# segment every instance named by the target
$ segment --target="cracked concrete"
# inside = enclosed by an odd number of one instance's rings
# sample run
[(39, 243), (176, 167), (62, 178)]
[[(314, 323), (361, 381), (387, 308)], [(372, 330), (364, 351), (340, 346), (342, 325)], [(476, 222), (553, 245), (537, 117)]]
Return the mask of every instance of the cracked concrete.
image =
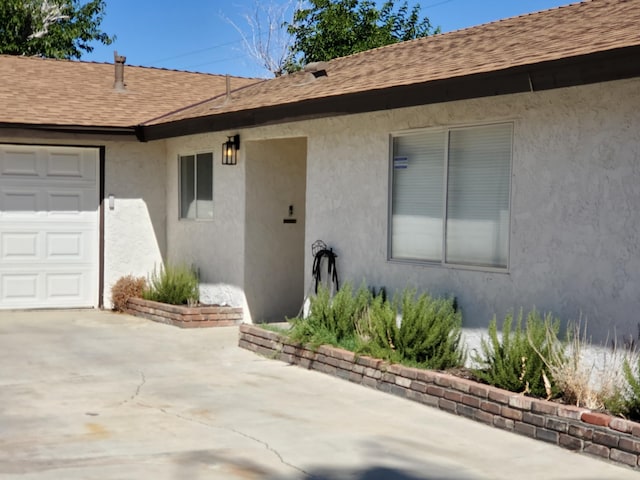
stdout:
[(498, 430), (337, 379), (262, 358), (236, 347), (237, 329), (184, 330), (123, 315), (92, 311), (58, 312), (1, 312), (0, 320), (0, 479), (209, 479), (343, 479), (368, 480), (549, 478), (554, 479), (636, 479), (635, 472)]

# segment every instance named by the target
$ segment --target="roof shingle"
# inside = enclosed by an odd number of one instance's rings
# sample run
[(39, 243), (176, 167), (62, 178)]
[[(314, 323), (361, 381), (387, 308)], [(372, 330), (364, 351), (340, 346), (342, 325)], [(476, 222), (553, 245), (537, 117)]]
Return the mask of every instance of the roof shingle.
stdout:
[(496, 71), (627, 47), (640, 45), (640, 0), (589, 0), (582, 2), (456, 31), (395, 44), (333, 60), (327, 63), (327, 76), (312, 81), (309, 73), (300, 72), (250, 86), (235, 94), (231, 103), (218, 98), (148, 122), (152, 125), (219, 114), (286, 104), (421, 83)]
[[(20, 124), (96, 127), (132, 127), (147, 120), (224, 93), (226, 89), (226, 80), (225, 76), (124, 65), (125, 91), (114, 90), (114, 64), (45, 59), (33, 57), (0, 55), (0, 122)], [(238, 88), (259, 80), (234, 77), (231, 81), (231, 88)]]
[(0, 55), (0, 123), (92, 127), (130, 127), (141, 125), (151, 128), (180, 121), (280, 106), (287, 106), (366, 92), (374, 93), (395, 87), (418, 85), (529, 66), (564, 59), (640, 46), (640, 0), (587, 0), (583, 2), (460, 30), (378, 48), (327, 62), (326, 75), (316, 79), (309, 72), (300, 72), (266, 81), (233, 77), (232, 82), (232, 100), (226, 101), (224, 76), (141, 67), (125, 66), (125, 92), (118, 92), (113, 88), (114, 64), (92, 63)]

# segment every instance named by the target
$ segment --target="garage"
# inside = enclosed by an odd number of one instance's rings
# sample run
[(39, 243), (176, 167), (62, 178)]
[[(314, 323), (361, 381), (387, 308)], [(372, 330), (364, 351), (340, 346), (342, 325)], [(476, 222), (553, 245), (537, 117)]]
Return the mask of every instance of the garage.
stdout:
[(98, 148), (52, 146), (8, 145), (0, 145), (0, 309), (97, 307), (99, 278), (99, 164), (100, 152)]

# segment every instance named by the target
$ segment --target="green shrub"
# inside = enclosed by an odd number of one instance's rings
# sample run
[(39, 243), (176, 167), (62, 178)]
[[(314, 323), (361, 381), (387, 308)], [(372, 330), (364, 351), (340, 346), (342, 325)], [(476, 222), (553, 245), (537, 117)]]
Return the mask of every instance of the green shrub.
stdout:
[[(435, 369), (443, 369), (460, 366), (464, 363), (465, 353), (460, 344), (462, 319), (460, 313), (455, 311), (453, 300), (434, 299), (425, 293), (416, 299), (415, 290), (407, 290), (391, 303), (386, 298), (384, 288), (376, 295), (363, 285), (354, 293), (350, 284), (346, 284), (332, 299), (327, 288), (321, 287), (316, 296), (310, 298), (310, 310), (307, 318), (292, 319), (291, 339), (313, 345), (331, 344), (395, 362)], [(402, 322), (398, 324), (398, 312), (402, 312)]]
[[(455, 301), (451, 299), (435, 299), (426, 293), (416, 297), (416, 290), (405, 290), (400, 297), (396, 297), (391, 305), (380, 296), (373, 299), (369, 308), (367, 321), (368, 329), (368, 342), (362, 346), (362, 351), (396, 362), (433, 369), (443, 369), (459, 367), (463, 364), (466, 355), (460, 343), (461, 336), (462, 316), (454, 307)], [(403, 316), (398, 320), (398, 312)]]
[(116, 283), (113, 285), (111, 298), (114, 311), (125, 311), (129, 298), (136, 297), (142, 297), (144, 291), (146, 287), (146, 279), (143, 277), (135, 277), (131, 275), (129, 275), (119, 278)]
[(291, 320), (292, 326), (290, 337), (297, 341), (310, 343), (317, 346), (324, 343), (341, 346), (354, 348), (356, 333), (356, 325), (360, 317), (364, 314), (371, 299), (371, 294), (365, 286), (361, 286), (354, 295), (352, 285), (347, 282), (332, 298), (328, 289), (320, 284), (317, 295), (310, 298), (310, 308), (309, 315), (305, 318), (296, 318)]
[(472, 359), (482, 367), (474, 370), (474, 375), (480, 380), (503, 389), (548, 398), (555, 397), (560, 393), (554, 382), (553, 375), (543, 359), (550, 360), (555, 363), (564, 361), (564, 347), (557, 337), (560, 326), (559, 321), (548, 314), (542, 318), (535, 309), (528, 313), (524, 329), (522, 324), (523, 314), (520, 310), (514, 330), (512, 330), (513, 314), (507, 314), (502, 325), (502, 340), (498, 336), (495, 316), (489, 326), (489, 340), (483, 338), (481, 342), (481, 355), (475, 354)]
[(634, 420), (640, 420), (640, 357), (633, 369), (626, 357), (623, 363), (623, 372), (627, 384), (625, 394), (620, 398), (616, 399), (619, 406), (620, 413), (622, 413)]
[(189, 267), (182, 265), (168, 265), (158, 270), (154, 269), (153, 273), (150, 275), (148, 288), (143, 293), (143, 298), (159, 302), (175, 305), (193, 304), (198, 302), (199, 298), (199, 282), (196, 273)]

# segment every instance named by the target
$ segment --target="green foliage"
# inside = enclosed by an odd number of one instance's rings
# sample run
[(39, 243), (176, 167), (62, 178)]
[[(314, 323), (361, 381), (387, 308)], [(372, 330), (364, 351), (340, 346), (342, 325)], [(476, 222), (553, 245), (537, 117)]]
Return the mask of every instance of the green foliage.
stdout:
[(175, 305), (181, 305), (197, 303), (199, 299), (199, 282), (196, 273), (190, 268), (182, 265), (178, 266), (167, 265), (157, 271), (155, 268), (149, 279), (149, 286), (143, 293), (143, 298), (159, 302)]
[(287, 67), (288, 71), (294, 71), (307, 63), (325, 61), (382, 46), (398, 42), (422, 37), (439, 31), (433, 29), (428, 18), (420, 18), (420, 5), (415, 5), (410, 11), (406, 1), (396, 9), (395, 0), (386, 0), (378, 10), (373, 0), (307, 0), (308, 8), (302, 8), (295, 11), (292, 24), (286, 23), (287, 31), (294, 37), (291, 49), (292, 58), (296, 60)]
[[(383, 289), (377, 296), (363, 285), (354, 293), (351, 285), (347, 284), (331, 299), (328, 289), (321, 287), (316, 296), (311, 298), (310, 312), (306, 319), (293, 319), (290, 337), (294, 340), (317, 346), (321, 344), (330, 344), (400, 363), (437, 369), (442, 369), (461, 366), (464, 362), (465, 354), (460, 345), (462, 319), (460, 313), (455, 311), (453, 300), (433, 299), (426, 293), (416, 298), (414, 290), (406, 291), (392, 303), (387, 300)], [(400, 310), (403, 315), (402, 323), (398, 325), (397, 314)]]
[[(498, 336), (496, 318), (491, 321), (489, 327), (489, 340), (483, 338), (481, 342), (481, 355), (474, 355), (472, 359), (480, 364), (482, 368), (473, 370), (477, 378), (490, 384), (511, 391), (525, 393), (541, 397), (556, 397), (559, 392), (550, 370), (543, 359), (553, 359), (554, 364), (564, 361), (563, 346), (557, 337), (560, 326), (559, 321), (548, 314), (542, 318), (535, 309), (528, 313), (524, 329), (522, 324), (523, 314), (520, 310), (514, 329), (512, 331), (513, 315), (508, 313), (502, 324), (502, 340)], [(545, 386), (545, 377), (549, 383)]]
[(633, 417), (629, 412), (628, 400), (624, 394), (622, 390), (617, 390), (604, 399), (604, 408), (611, 414), (617, 416), (628, 417), (636, 421), (640, 420), (640, 416)]
[(627, 383), (625, 395), (621, 395), (622, 398), (614, 398), (612, 400), (619, 411), (614, 413), (622, 413), (635, 421), (640, 420), (640, 357), (634, 369), (630, 366), (628, 359), (625, 358), (623, 365), (623, 371), (626, 382)]
[(316, 296), (310, 298), (310, 311), (308, 317), (303, 319), (292, 319), (291, 338), (297, 341), (306, 342), (317, 346), (324, 343), (343, 346), (355, 344), (356, 323), (366, 310), (371, 298), (371, 294), (363, 284), (354, 295), (352, 285), (347, 282), (332, 298), (328, 289), (321, 285)]
[[(460, 343), (462, 322), (462, 315), (454, 309), (454, 299), (435, 299), (425, 293), (417, 297), (415, 290), (405, 290), (401, 296), (395, 298), (392, 304), (379, 297), (373, 301), (369, 310), (370, 320), (369, 345), (363, 348), (396, 362), (433, 369), (443, 369), (459, 367), (463, 364), (466, 355)], [(399, 311), (402, 315), (401, 321), (396, 320)]]
[(53, 58), (80, 58), (83, 52), (90, 52), (94, 49), (91, 45), (94, 40), (109, 46), (115, 38), (101, 31), (100, 26), (104, 17), (106, 6), (106, 0), (94, 0), (83, 2), (79, 0), (34, 0), (30, 1), (18, 0), (1, 0), (0, 5), (0, 54), (19, 55), (35, 55)]

